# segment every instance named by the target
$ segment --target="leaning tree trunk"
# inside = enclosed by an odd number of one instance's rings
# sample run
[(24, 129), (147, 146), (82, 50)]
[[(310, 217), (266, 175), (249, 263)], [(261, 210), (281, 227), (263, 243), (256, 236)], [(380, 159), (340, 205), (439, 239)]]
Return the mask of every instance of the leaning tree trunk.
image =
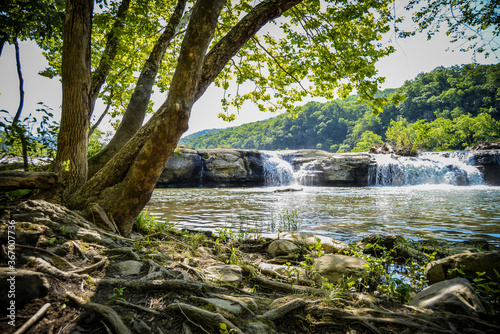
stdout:
[(181, 135), (187, 130), (189, 117), (207, 48), (213, 36), (219, 14), (226, 0), (199, 0), (196, 4), (182, 44), (177, 66), (172, 81), (167, 99), (151, 119), (103, 168), (72, 196), (70, 204), (74, 208), (83, 208), (92, 202), (97, 202), (117, 224), (122, 234), (129, 235), (132, 229), (134, 220), (149, 200), (154, 189), (156, 182), (173, 152)]
[(93, 0), (68, 0), (66, 6), (66, 13), (63, 28), (62, 75), (62, 86), (63, 90), (61, 123), (58, 138), (58, 148), (53, 170), (61, 173), (65, 187), (64, 195), (67, 196), (84, 184), (87, 179), (87, 146), (89, 122), (89, 116), (91, 104), (91, 76), (90, 53), (92, 22)]

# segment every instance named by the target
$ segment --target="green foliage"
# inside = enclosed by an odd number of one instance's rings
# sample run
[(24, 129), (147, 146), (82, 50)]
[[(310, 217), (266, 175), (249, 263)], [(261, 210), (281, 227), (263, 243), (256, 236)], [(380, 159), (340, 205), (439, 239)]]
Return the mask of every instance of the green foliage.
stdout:
[(5, 41), (9, 43), (13, 43), (14, 39), (26, 40), (31, 39), (42, 40), (51, 38), (55, 36), (60, 36), (62, 29), (62, 24), (64, 17), (64, 12), (65, 0), (10, 0), (0, 2), (0, 32), (0, 41)]
[(450, 269), (447, 275), (452, 276), (455, 272), (458, 277), (462, 277), (468, 279), (471, 283), (481, 302), (485, 308), (488, 315), (497, 322), (500, 321), (500, 274), (494, 268), (495, 276), (497, 277), (488, 277), (485, 272), (477, 272), (475, 277), (468, 276), (465, 272), (465, 267)]
[(494, 65), (467, 65), (448, 68), (438, 67), (432, 72), (419, 74), (414, 80), (406, 82), (402, 87), (378, 92), (377, 96), (400, 101), (399, 105), (389, 103), (377, 117), (370, 106), (358, 102), (356, 96), (324, 103), (309, 102), (293, 115), (280, 115), (271, 119), (222, 130), (200, 133), (181, 139), (180, 143), (191, 147), (206, 148), (228, 147), (250, 149), (275, 150), (289, 148), (294, 149), (315, 148), (328, 149), (332, 152), (342, 152), (367, 150), (370, 144), (386, 140), (386, 133), (391, 126), (391, 139), (414, 150), (419, 149), (441, 150), (459, 149), (481, 140), (490, 140), (495, 138), (496, 128), (494, 121), (500, 120), (500, 64)]
[(483, 113), (475, 117), (471, 117), (469, 114), (460, 116), (452, 120), (439, 118), (429, 123), (424, 120), (420, 120), (414, 123), (409, 124), (405, 118), (398, 121), (392, 121), (390, 126), (386, 133), (387, 140), (393, 142), (400, 148), (408, 148), (415, 152), (418, 148), (430, 151), (459, 150), (477, 143), (481, 141), (493, 141), (500, 140), (500, 121), (495, 121), (490, 114)]
[(159, 232), (167, 228), (171, 227), (171, 224), (167, 221), (163, 222), (156, 220), (155, 216), (150, 214), (146, 209), (140, 213), (135, 222), (135, 226), (138, 232), (146, 234), (151, 234)]
[(116, 286), (113, 290), (113, 292), (110, 297), (110, 300), (104, 304), (106, 305), (116, 300), (120, 300), (124, 302), (128, 302), (123, 298), (124, 292), (124, 290), (127, 288), (125, 287), (118, 288)]
[[(22, 157), (25, 153), (29, 157), (35, 157), (54, 158), (56, 149), (56, 140), (58, 129), (58, 124), (52, 121), (53, 114), (49, 112), (50, 108), (40, 103), (43, 107), (37, 110), (36, 116), (29, 115), (15, 124), (5, 116), (0, 118), (0, 153), (3, 155), (18, 156)], [(0, 110), (0, 113), (4, 113), (8, 114), (7, 110)]]
[(360, 140), (352, 150), (352, 152), (367, 152), (371, 147), (375, 145), (382, 144), (383, 142), (382, 137), (376, 134), (371, 131), (365, 131), (361, 136)]
[(95, 155), (101, 150), (103, 149), (108, 141), (108, 139), (111, 133), (110, 132), (106, 133), (98, 129), (95, 129), (91, 136), (89, 138), (87, 155), (89, 159), (90, 158)]

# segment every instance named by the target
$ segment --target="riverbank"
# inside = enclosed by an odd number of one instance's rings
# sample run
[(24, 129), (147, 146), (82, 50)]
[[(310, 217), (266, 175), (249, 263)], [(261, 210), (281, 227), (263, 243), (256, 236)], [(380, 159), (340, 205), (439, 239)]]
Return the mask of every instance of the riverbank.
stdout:
[[(15, 288), (16, 293), (14, 318), (17, 330), (47, 303), (45, 313), (29, 329), (29, 333), (194, 333), (478, 333), (495, 333), (499, 331), (497, 315), (477, 299), (499, 302), (498, 296), (482, 294), (494, 291), (495, 285), (487, 285), (492, 289), (469, 293), (467, 298), (449, 297), (440, 298), (444, 303), (430, 307), (415, 306), (415, 293), (424, 288), (427, 280), (425, 268), (434, 260), (455, 253), (487, 254), (487, 244), (460, 244), (461, 248), (439, 243), (414, 244), (400, 237), (374, 237), (357, 244), (348, 245), (325, 238), (308, 238), (283, 233), (278, 240), (250, 237), (245, 233), (228, 229), (220, 230), (218, 234), (184, 231), (142, 216), (138, 229), (143, 233), (134, 233), (130, 240), (97, 227), (74, 212), (42, 201), (29, 201), (10, 208), (1, 225), (3, 265), (14, 265), (8, 270), (17, 272)], [(8, 314), (2, 314), (0, 325), (3, 332), (13, 332)], [(341, 274), (326, 261), (340, 258), (343, 262)], [(413, 268), (406, 275), (408, 280), (395, 273), (395, 266)], [(15, 245), (10, 247), (9, 230), (15, 229)], [(7, 262), (13, 251), (15, 255), (14, 263)], [(460, 280), (460, 286), (468, 285)]]

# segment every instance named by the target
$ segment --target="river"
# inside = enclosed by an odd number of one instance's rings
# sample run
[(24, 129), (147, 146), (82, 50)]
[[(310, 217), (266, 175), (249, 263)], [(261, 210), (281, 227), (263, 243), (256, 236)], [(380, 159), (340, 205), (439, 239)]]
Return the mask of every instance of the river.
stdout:
[(237, 188), (206, 188), (156, 189), (146, 209), (160, 220), (173, 222), (177, 228), (208, 230), (215, 230), (226, 227), (237, 231), (250, 228), (265, 234), (269, 232), (277, 232), (284, 222), (293, 222), (294, 227), (298, 227), (298, 231), (326, 235), (345, 242), (359, 239), (368, 234), (396, 234), (411, 238), (422, 239), (443, 239), (451, 241), (482, 239), (498, 246), (500, 245), (500, 188), (482, 185), (460, 186), (445, 184), (434, 185), (354, 187), (350, 188), (334, 188), (298, 186), (304, 190), (292, 192), (274, 192), (281, 187)]

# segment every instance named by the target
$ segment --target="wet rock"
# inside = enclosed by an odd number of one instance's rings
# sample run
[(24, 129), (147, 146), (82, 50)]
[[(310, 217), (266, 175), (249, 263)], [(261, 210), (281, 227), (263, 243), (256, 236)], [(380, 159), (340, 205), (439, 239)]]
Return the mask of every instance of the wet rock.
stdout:
[(321, 277), (327, 278), (329, 282), (336, 283), (344, 278), (347, 280), (350, 276), (352, 281), (353, 280), (363, 277), (367, 270), (368, 262), (362, 259), (348, 256), (328, 254), (316, 259), (313, 265), (314, 271), (321, 276), (314, 278), (318, 284), (323, 282)]
[[(47, 295), (50, 289), (50, 285), (48, 280), (45, 275), (40, 273), (22, 269), (17, 269), (13, 272), (8, 268), (0, 268), (0, 291), (2, 292), (0, 295), (0, 305), (10, 305), (11, 300), (15, 300), (15, 305), (16, 311), (34, 299), (41, 298)], [(0, 314), (4, 315), (7, 310), (3, 306)], [(9, 291), (15, 294), (15, 298), (9, 298)]]
[(126, 261), (118, 262), (113, 265), (114, 269), (117, 270), (117, 275), (122, 276), (128, 276), (135, 275), (139, 274), (142, 268), (143, 264), (140, 262), (132, 260), (128, 260)]
[(239, 286), (242, 281), (243, 277), (242, 275), (242, 271), (240, 267), (236, 265), (231, 265), (219, 264), (221, 265), (216, 265), (205, 268), (207, 278), (213, 281), (218, 282), (222, 281), (233, 285)]
[[(490, 252), (468, 253), (464, 253), (455, 255), (434, 261), (428, 264), (426, 268), (426, 276), (430, 283), (431, 284), (451, 278), (457, 277), (457, 272), (452, 269), (460, 269), (464, 270), (465, 274), (470, 277), (476, 277), (478, 272), (485, 272), (487, 277), (493, 280), (500, 281), (500, 278), (496, 275), (495, 270), (500, 273), (500, 251), (488, 251)], [(452, 270), (451, 273), (448, 271)]]
[(290, 241), (282, 239), (278, 240), (276, 240), (271, 243), (268, 247), (267, 251), (270, 256), (272, 257), (289, 255), (299, 250), (298, 246), (293, 243)]
[(469, 281), (463, 278), (456, 278), (451, 280), (435, 283), (413, 297), (409, 304), (409, 305), (428, 309), (432, 309), (471, 316), (478, 316), (477, 312), (485, 312), (485, 310)]

